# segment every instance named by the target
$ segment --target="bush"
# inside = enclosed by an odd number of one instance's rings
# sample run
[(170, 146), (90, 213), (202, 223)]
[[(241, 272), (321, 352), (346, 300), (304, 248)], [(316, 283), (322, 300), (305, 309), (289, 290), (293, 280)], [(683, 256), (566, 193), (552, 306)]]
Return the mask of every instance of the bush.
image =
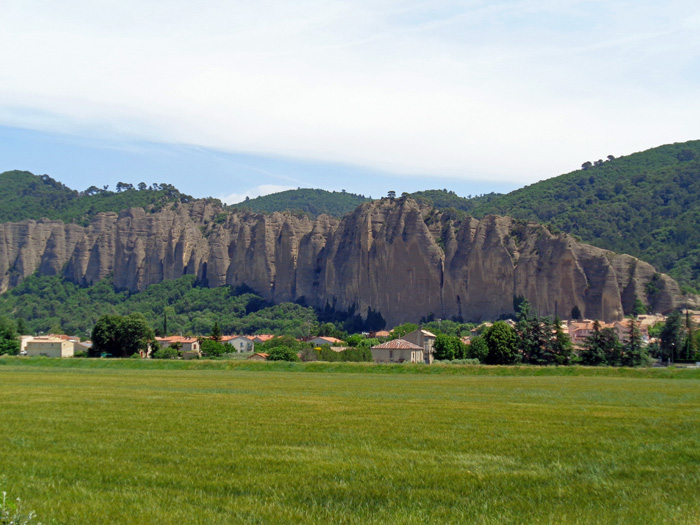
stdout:
[(170, 347), (165, 347), (167, 348), (162, 348), (151, 354), (152, 359), (176, 359), (180, 356), (180, 352), (176, 348)]
[(278, 346), (270, 350), (267, 360), (270, 361), (298, 361), (300, 360), (297, 354), (293, 349), (286, 347), (282, 346)]
[(220, 357), (230, 352), (232, 348), (227, 344), (218, 342), (211, 339), (204, 339), (201, 344), (201, 350), (204, 355), (208, 357)]
[(464, 365), (479, 365), (480, 363), (479, 359), (471, 358), (472, 359), (469, 358), (465, 359), (455, 359), (451, 361), (451, 364)]
[(312, 348), (304, 348), (300, 353), (300, 357), (301, 361), (306, 362), (317, 361), (319, 357), (318, 356), (318, 352)]

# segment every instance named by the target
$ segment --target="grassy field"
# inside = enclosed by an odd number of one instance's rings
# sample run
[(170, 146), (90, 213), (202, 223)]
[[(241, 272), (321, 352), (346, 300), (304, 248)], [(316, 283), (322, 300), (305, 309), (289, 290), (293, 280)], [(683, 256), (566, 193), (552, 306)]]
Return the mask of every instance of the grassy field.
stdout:
[(20, 498), (46, 523), (288, 523), (311, 522), (350, 523), (698, 523), (700, 519), (700, 379), (688, 371), (641, 371), (639, 376), (594, 371), (543, 375), (532, 369), (469, 367), (470, 372), (377, 373), (367, 366), (323, 367), (244, 366), (198, 365), (190, 369), (101, 360), (5, 360), (0, 368), (0, 489)]

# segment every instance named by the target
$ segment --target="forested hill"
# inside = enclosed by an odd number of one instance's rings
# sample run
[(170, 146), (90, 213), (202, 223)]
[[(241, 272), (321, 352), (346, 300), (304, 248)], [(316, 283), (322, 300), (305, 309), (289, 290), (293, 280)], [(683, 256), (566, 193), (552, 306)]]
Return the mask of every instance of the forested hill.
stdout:
[(134, 207), (140, 207), (154, 211), (161, 209), (165, 204), (177, 202), (191, 202), (194, 198), (180, 192), (172, 185), (165, 183), (148, 185), (141, 183), (137, 187), (124, 183), (118, 183), (115, 191), (93, 186), (81, 192), (72, 189), (46, 175), (38, 176), (26, 171), (8, 171), (0, 174), (0, 222), (5, 222), (46, 218), (78, 223), (84, 225), (88, 224), (91, 218), (99, 212), (115, 212)]
[(264, 212), (269, 213), (277, 211), (286, 211), (307, 214), (313, 217), (323, 214), (340, 217), (355, 210), (359, 205), (370, 200), (364, 196), (343, 191), (339, 192), (319, 189), (304, 189), (300, 188), (295, 190), (289, 190), (247, 200), (241, 203), (230, 206), (230, 210), (240, 210), (244, 209), (256, 212)]
[(663, 146), (624, 157), (584, 164), (583, 169), (543, 181), (481, 203), (472, 209), (476, 218), (492, 213), (549, 223), (568, 233), (577, 235), (585, 242), (621, 253), (628, 253), (650, 263), (696, 291), (700, 290), (700, 166), (700, 140)]

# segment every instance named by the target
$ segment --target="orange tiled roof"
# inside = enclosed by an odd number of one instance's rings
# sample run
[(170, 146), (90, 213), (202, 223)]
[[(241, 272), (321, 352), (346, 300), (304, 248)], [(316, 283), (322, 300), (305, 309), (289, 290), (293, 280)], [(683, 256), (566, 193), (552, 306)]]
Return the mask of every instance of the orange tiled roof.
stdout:
[(419, 346), (402, 339), (395, 339), (376, 346), (372, 347), (372, 349), (395, 349), (418, 350), (423, 350), (423, 348)]

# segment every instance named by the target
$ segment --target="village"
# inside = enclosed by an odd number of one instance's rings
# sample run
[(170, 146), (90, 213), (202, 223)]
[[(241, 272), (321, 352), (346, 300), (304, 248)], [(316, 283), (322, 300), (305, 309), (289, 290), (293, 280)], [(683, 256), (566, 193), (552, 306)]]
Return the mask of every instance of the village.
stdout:
[[(420, 328), (400, 335), (393, 329), (364, 333), (360, 336), (347, 337), (351, 342), (328, 336), (309, 337), (295, 340), (298, 344), (318, 350), (325, 348), (339, 354), (358, 346), (369, 348), (374, 363), (419, 363), (432, 364), (436, 359), (435, 342), (438, 336), (433, 332)], [(92, 341), (73, 336), (60, 334), (21, 335), (20, 355), (30, 357), (49, 357), (60, 358), (85, 357), (90, 354), (93, 347)], [(265, 361), (271, 357), (265, 349), (271, 346), (270, 342), (290, 336), (268, 334), (226, 335), (214, 336), (216, 342), (230, 347), (229, 358)], [(561, 329), (568, 336), (574, 350), (583, 348), (587, 340), (592, 337), (596, 329), (613, 331), (622, 345), (629, 340), (630, 328), (629, 318), (609, 323), (587, 319), (561, 321)], [(177, 352), (172, 354), (176, 358), (187, 360), (211, 357), (201, 346), (213, 336), (172, 335), (164, 337), (157, 337), (147, 350), (141, 350), (138, 356), (145, 359), (157, 357), (156, 352), (160, 349), (172, 349)], [(649, 331), (666, 323), (667, 316), (659, 314), (638, 315), (635, 322), (644, 347), (655, 341), (651, 335)], [(458, 338), (468, 348), (472, 341), (493, 326), (493, 322), (485, 322), (471, 329), (469, 335)], [(700, 313), (685, 313), (696, 326), (700, 321)], [(513, 329), (517, 328), (516, 320), (509, 319), (502, 321)], [(305, 361), (300, 351), (296, 356)]]

